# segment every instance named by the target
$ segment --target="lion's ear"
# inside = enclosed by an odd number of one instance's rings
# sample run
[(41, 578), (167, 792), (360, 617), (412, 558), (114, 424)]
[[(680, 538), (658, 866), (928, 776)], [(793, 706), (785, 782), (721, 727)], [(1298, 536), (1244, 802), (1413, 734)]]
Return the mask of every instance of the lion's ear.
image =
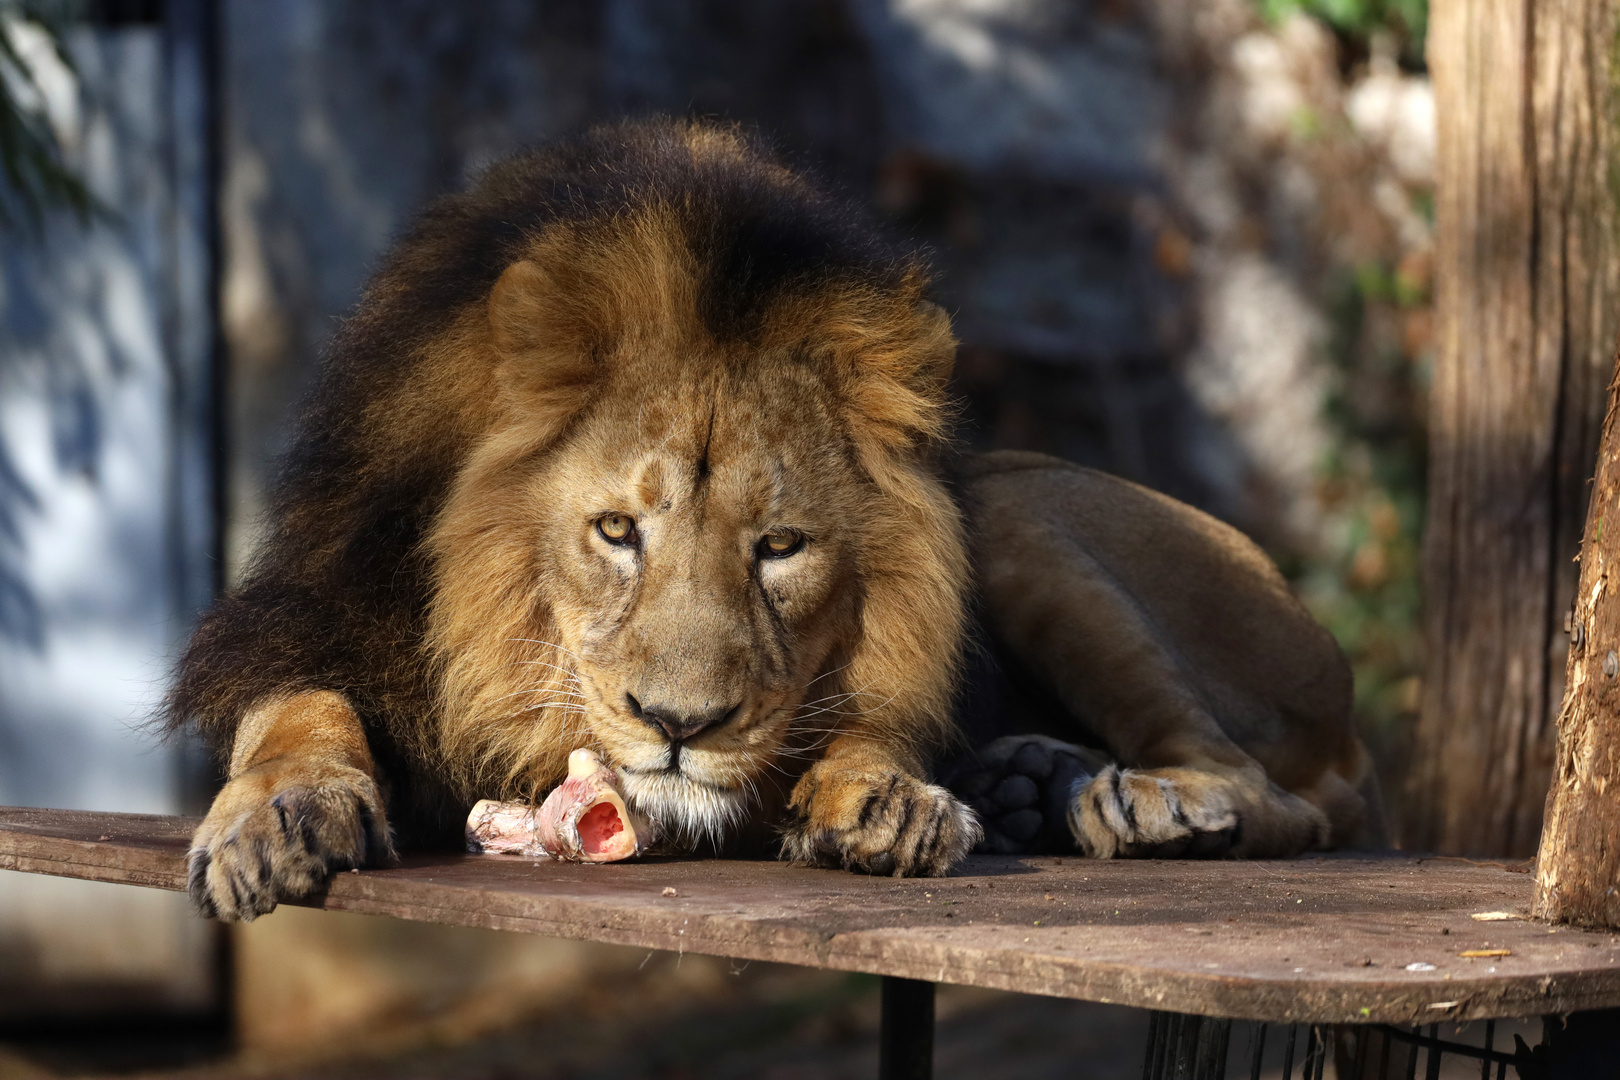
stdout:
[(600, 312), (569, 293), (540, 263), (526, 259), (509, 265), (493, 287), (488, 303), (488, 316), (492, 341), (500, 359), (500, 379), (504, 392), (519, 405), (571, 412), (583, 401), (584, 393), (599, 375)]
[(869, 429), (884, 445), (899, 446), (942, 437), (947, 425), (947, 382), (954, 364), (956, 343), (948, 314), (936, 304), (905, 293), (876, 302), (868, 295), (851, 296), (825, 328), (842, 371), (846, 397), (853, 410), (852, 420), (858, 428)]

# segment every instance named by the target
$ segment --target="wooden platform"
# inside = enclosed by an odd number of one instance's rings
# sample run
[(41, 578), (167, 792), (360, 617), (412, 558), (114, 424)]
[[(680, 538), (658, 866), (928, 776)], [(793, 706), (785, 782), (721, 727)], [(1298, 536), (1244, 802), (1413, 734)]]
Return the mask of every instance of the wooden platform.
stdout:
[[(1080, 859), (975, 857), (949, 879), (895, 880), (757, 862), (672, 859), (583, 867), (502, 856), (411, 857), (397, 868), (341, 874), (312, 906), (410, 919), (897, 976), (1235, 1018), (1324, 1022), (1424, 1022), (1527, 1015), (1620, 1006), (1620, 938), (1526, 921), (1532, 886), (1530, 875), (1456, 861), (1411, 857), (1318, 857), (1279, 862), (1105, 862)], [(196, 821), (182, 818), (0, 808), (0, 868), (175, 890), (184, 888), (186, 846)], [(1473, 914), (1506, 911), (1520, 918), (1476, 922)], [(1471, 958), (1465, 953), (1502, 949), (1509, 955)]]

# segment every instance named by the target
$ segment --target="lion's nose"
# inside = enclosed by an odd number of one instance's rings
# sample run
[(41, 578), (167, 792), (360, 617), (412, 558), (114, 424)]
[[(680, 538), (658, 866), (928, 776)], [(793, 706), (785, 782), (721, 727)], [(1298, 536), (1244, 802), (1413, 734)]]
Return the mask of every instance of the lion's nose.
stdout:
[(732, 719), (740, 708), (740, 703), (729, 706), (718, 706), (699, 711), (686, 711), (658, 704), (643, 704), (632, 694), (627, 694), (626, 698), (631, 712), (646, 723), (662, 731), (671, 742), (679, 742), (690, 738), (707, 729), (721, 725)]

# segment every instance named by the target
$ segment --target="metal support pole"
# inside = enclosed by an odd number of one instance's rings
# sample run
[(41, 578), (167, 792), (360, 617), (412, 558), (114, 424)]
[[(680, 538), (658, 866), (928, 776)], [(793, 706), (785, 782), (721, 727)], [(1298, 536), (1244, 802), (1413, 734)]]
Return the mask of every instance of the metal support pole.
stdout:
[[(1221, 1080), (1225, 1077), (1232, 1021), (1228, 1019), (1156, 1011), (1152, 1014), (1142, 1076), (1146, 1080)], [(1253, 1049), (1257, 1070), (1264, 1032)]]
[(932, 1080), (935, 986), (932, 982), (884, 976), (881, 983), (881, 1017), (879, 1080)]

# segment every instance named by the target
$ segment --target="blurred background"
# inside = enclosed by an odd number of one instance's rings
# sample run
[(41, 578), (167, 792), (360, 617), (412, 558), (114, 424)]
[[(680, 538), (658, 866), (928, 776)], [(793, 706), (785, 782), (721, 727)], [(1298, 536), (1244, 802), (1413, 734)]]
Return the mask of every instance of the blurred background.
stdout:
[[(1423, 61), (1426, 0), (487, 0), (459, 5), (418, 0), (0, 0), (0, 804), (191, 813), (204, 808), (213, 768), (188, 746), (159, 744), (144, 728), (194, 613), (245, 564), (288, 412), (369, 271), (415, 210), (504, 155), (604, 119), (655, 112), (730, 118), (759, 131), (791, 161), (931, 246), (962, 345), (955, 377), (969, 443), (1047, 451), (1166, 490), (1235, 524), (1264, 544), (1356, 665), (1358, 718), (1396, 805), (1422, 683), (1418, 570), (1431, 335), (1434, 104)], [(286, 909), (230, 934), (192, 918), (180, 896), (0, 872), (0, 1078), (156, 1070), (198, 1075), (846, 1075), (869, 1072), (877, 1018), (874, 980)], [(1103, 1076), (1138, 1070), (1135, 1014), (1069, 1003), (950, 989), (941, 998), (940, 1075), (1068, 1075), (1080, 1054)]]

